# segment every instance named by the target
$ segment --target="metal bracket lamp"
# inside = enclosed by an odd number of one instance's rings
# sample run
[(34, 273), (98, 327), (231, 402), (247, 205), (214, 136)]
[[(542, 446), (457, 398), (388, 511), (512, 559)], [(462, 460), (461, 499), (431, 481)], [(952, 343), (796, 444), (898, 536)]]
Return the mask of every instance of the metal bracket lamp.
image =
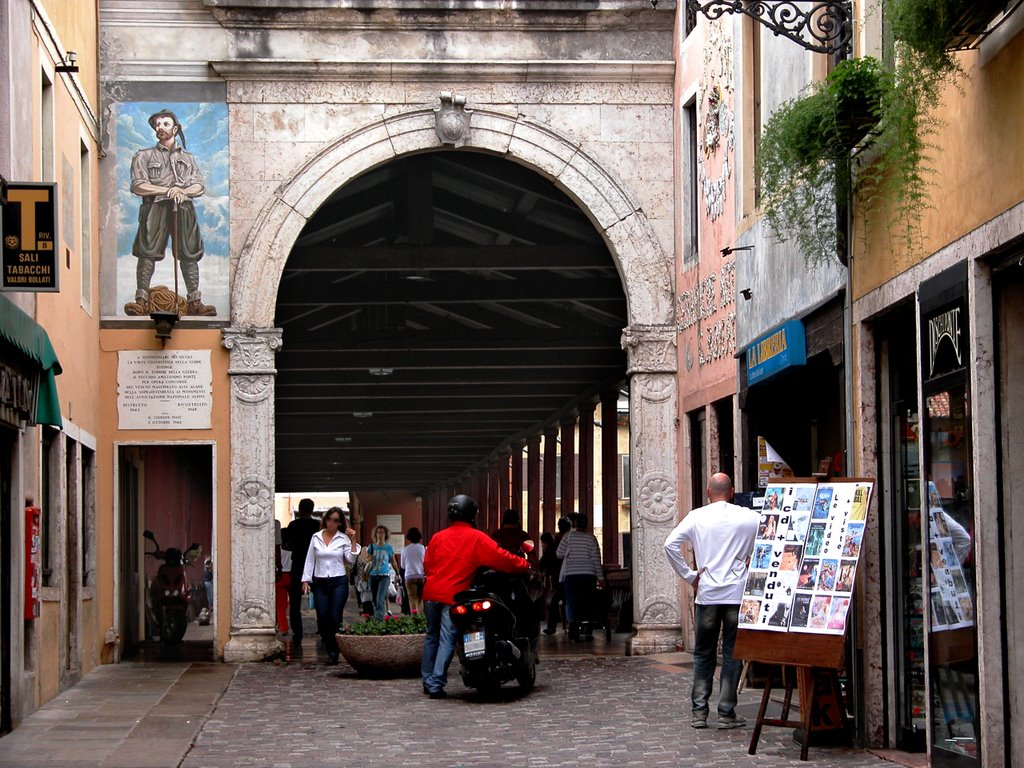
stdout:
[(150, 313), (150, 318), (154, 321), (156, 337), (161, 340), (163, 346), (171, 336), (173, 328), (179, 318), (178, 312), (158, 311), (154, 311)]
[(79, 68), (77, 65), (77, 53), (72, 50), (67, 50), (61, 60), (61, 63), (55, 66), (55, 72), (60, 73), (75, 73), (79, 72)]
[(694, 17), (698, 12), (711, 20), (716, 20), (727, 13), (741, 13), (750, 17), (777, 35), (785, 37), (811, 51), (827, 54), (841, 54), (848, 57), (852, 52), (852, 0), (814, 0), (810, 2), (799, 2), (795, 0), (686, 0), (687, 13)]

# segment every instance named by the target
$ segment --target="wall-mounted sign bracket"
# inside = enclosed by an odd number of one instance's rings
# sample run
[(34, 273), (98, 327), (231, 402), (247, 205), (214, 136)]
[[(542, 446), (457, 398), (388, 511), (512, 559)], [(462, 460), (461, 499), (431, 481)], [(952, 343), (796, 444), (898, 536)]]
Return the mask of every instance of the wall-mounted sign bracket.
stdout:
[(778, 35), (784, 36), (811, 51), (827, 54), (840, 54), (847, 58), (852, 52), (852, 6), (850, 0), (814, 0), (810, 2), (799, 2), (795, 0), (708, 0), (687, 0), (687, 9), (690, 14), (701, 13), (711, 20), (715, 20), (727, 13), (743, 13)]

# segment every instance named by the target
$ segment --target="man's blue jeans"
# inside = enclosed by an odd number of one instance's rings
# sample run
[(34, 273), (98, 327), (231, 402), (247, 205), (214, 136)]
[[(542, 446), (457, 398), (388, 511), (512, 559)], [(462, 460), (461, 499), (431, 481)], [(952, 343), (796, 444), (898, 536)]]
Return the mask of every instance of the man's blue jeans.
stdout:
[(386, 574), (382, 575), (370, 575), (370, 590), (373, 597), (374, 614), (374, 618), (379, 619), (383, 619), (388, 607), (388, 589), (390, 585), (390, 575)]
[(718, 636), (721, 632), (723, 662), (720, 677), (720, 695), (718, 709), (719, 716), (733, 716), (737, 698), (737, 690), (743, 662), (733, 659), (732, 655), (737, 631), (739, 604), (697, 604), (695, 614), (694, 676), (691, 694), (693, 716), (706, 718), (709, 711), (709, 699), (712, 689), (717, 660)]
[(434, 601), (424, 601), (424, 611), (427, 623), (421, 666), (421, 674), (424, 688), (429, 692), (444, 690), (447, 682), (447, 671), (455, 653), (456, 643), (456, 631), (449, 614), (449, 605)]

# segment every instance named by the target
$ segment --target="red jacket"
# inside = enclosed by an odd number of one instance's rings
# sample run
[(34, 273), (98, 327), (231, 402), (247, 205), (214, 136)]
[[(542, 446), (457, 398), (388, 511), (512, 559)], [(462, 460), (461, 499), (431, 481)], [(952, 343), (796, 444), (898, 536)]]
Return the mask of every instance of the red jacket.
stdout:
[(476, 570), (483, 566), (507, 573), (524, 573), (530, 568), (527, 561), (504, 550), (485, 533), (464, 522), (456, 521), (447, 528), (432, 536), (427, 549), (424, 564), (426, 579), (422, 599), (452, 605), (455, 593), (470, 588)]

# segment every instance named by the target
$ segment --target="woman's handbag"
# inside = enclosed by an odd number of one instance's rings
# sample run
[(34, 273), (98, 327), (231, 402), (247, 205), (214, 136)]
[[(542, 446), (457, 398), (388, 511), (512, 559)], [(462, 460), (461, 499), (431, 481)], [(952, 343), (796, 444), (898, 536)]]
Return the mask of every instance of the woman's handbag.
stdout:
[(372, 544), (371, 546), (362, 548), (357, 558), (357, 567), (359, 575), (361, 579), (368, 582), (370, 577), (370, 572), (373, 567), (374, 560), (372, 552)]

